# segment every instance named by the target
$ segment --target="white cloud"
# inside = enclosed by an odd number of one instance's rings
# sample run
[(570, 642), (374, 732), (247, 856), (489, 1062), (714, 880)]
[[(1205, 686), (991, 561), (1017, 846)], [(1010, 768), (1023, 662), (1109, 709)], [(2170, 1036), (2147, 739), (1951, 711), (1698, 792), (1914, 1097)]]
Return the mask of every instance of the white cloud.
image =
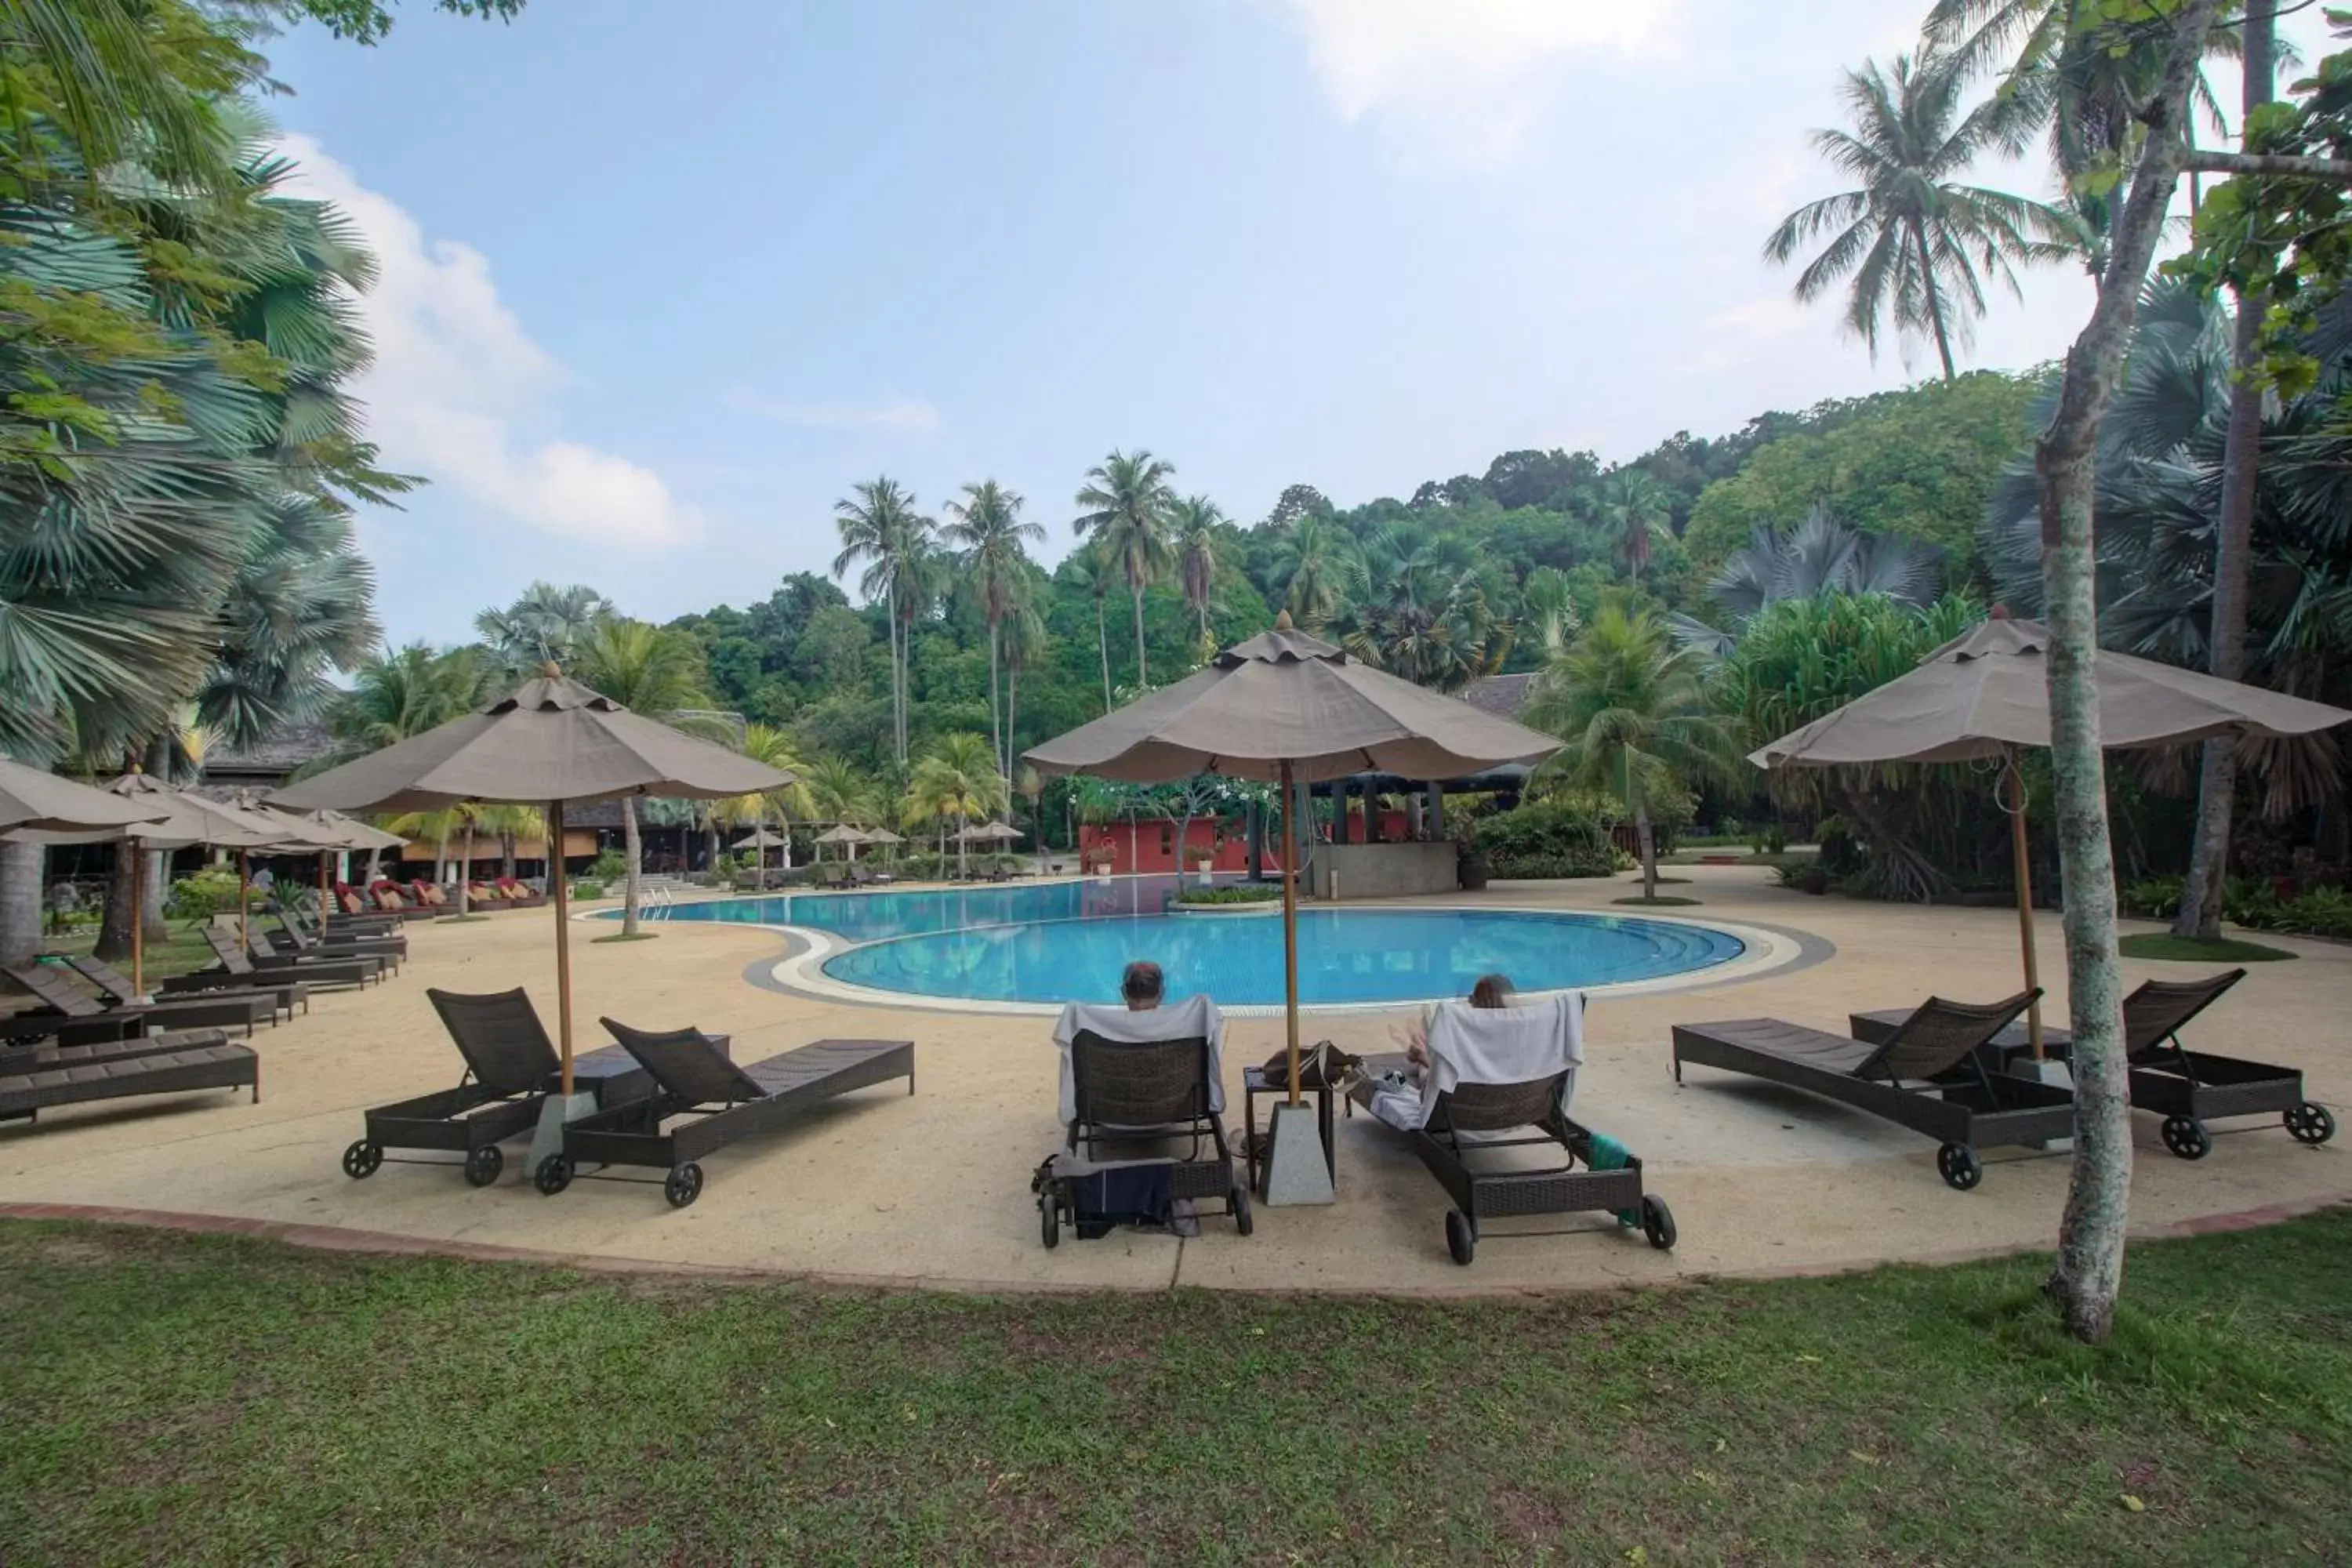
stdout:
[(1677, 37), (1683, 0), (1286, 0), (1295, 23), (1305, 35), (1315, 71), (1341, 117), (1352, 121), (1377, 111), (1409, 121), (1420, 142), (1461, 161), (1492, 163), (1508, 155), (1538, 107), (1536, 79), (1564, 58), (1591, 53), (1639, 56), (1670, 50)]
[(359, 306), (375, 346), (375, 362), (354, 389), (368, 405), (368, 429), (391, 468), (416, 472), (479, 506), (548, 533), (626, 548), (646, 548), (698, 535), (704, 523), (651, 468), (620, 455), (541, 433), (552, 395), (569, 378), (564, 368), (534, 341), (498, 293), (487, 257), (457, 240), (428, 237), (417, 220), (389, 197), (368, 188), (308, 136), (283, 137), (282, 150), (300, 165), (297, 193), (331, 201), (356, 224), (379, 261), (380, 279)]
[(871, 405), (776, 403), (740, 392), (729, 395), (728, 405), (738, 411), (793, 426), (834, 429), (876, 428), (912, 432), (935, 432), (942, 423), (935, 406), (920, 399), (904, 399)]

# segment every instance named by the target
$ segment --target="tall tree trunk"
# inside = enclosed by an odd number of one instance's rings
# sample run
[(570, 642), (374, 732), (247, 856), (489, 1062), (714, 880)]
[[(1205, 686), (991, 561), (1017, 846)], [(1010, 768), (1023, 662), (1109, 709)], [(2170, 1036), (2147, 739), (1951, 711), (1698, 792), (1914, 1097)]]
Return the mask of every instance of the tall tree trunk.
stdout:
[(516, 880), (516, 866), (518, 836), (512, 829), (501, 830), (499, 837), (501, 858), (501, 880), (506, 881)]
[(1143, 606), (1144, 587), (1139, 584), (1132, 586), (1132, 598), (1134, 626), (1138, 664), (1138, 683), (1139, 692), (1149, 687), (1144, 640)]
[[(2269, 300), (2259, 292), (2240, 298), (2236, 312), (2232, 386), (2226, 441), (2210, 619), (2210, 670), (2219, 679), (2241, 681), (2244, 674), (2251, 527), (2258, 492), (2263, 390), (2255, 374), (2260, 353), (2261, 325)], [(2209, 942), (2217, 940), (2225, 890), (2237, 773), (2234, 738), (2225, 733), (2208, 740), (2202, 749), (2198, 821), (2190, 867), (2173, 928), (2177, 936)], [(2243, 112), (2249, 116), (2273, 99), (2275, 0), (2248, 0), (2243, 25)]]
[(466, 835), (460, 850), (461, 865), (457, 885), (456, 911), (457, 918), (463, 919), (468, 913), (472, 860), (473, 827), (469, 822), (467, 826)]
[(1923, 226), (1914, 221), (1910, 226), (1918, 263), (1922, 268), (1922, 287), (1946, 382), (1956, 381), (1956, 367), (1950, 348), (1940, 295), (1936, 286), (1931, 255)]
[(1000, 721), (1001, 700), (999, 619), (992, 615), (988, 623), (991, 687), (992, 739), (1000, 775), (1010, 785), (1010, 766), (1006, 752), (1004, 731)]
[(2142, 286), (2179, 177), (2189, 87), (2221, 0), (2185, 0), (2177, 13), (2158, 94), (2143, 110), (2146, 132), (2091, 320), (2068, 352), (2056, 411), (2037, 443), (2044, 599), (2051, 637), (2047, 670), (2054, 813), (2058, 831), (2075, 1105), (2074, 1163), (2051, 1289), (2062, 1304), (2067, 1329), (2094, 1342), (2110, 1331), (2122, 1279), (2132, 1157), (2116, 931), (2116, 895), (2095, 686), (2095, 499), (2097, 437), (2123, 359)]
[(638, 935), (640, 915), (642, 848), (639, 826), (633, 797), (624, 796), (621, 802), (625, 837), (625, 903), (623, 936)]
[(1100, 658), (1104, 704), (1104, 711), (1107, 715), (1113, 707), (1112, 687), (1108, 656), (1107, 622), (1104, 598), (1099, 593), (1097, 596), (1097, 614), (1098, 652)]
[(1634, 814), (1638, 852), (1643, 879), (1643, 898), (1650, 900), (1656, 898), (1657, 876), (1654, 831), (1645, 800), (1636, 803)]
[(30, 963), (40, 947), (43, 887), (46, 848), (40, 845), (0, 842), (0, 967)]
[(138, 853), (128, 841), (117, 841), (103, 901), (100, 932), (93, 949), (96, 956), (108, 962), (129, 959), (132, 924), (142, 914), (133, 905), (132, 856)]
[(1011, 668), (1006, 671), (1007, 684), (1005, 730), (1005, 757), (1006, 775), (1009, 790), (1012, 775), (1013, 756), (1017, 743), (1014, 733), (1017, 705), (1018, 668)]

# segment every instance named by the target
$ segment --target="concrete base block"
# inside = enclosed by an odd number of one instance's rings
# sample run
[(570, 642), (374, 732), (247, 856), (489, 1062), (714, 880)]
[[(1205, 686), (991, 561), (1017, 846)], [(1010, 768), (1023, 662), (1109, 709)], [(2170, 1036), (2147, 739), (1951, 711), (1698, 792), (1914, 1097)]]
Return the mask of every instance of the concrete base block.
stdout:
[[(2049, 1059), (2036, 1060), (2029, 1054), (2021, 1054), (2011, 1058), (2007, 1070), (2009, 1076), (2073, 1090), (2071, 1069), (2066, 1063)], [(2035, 1147), (2045, 1152), (2071, 1152), (2074, 1143), (2071, 1137), (2045, 1140)]]
[(1276, 1104), (1272, 1110), (1265, 1178), (1265, 1203), (1268, 1207), (1332, 1204), (1336, 1195), (1313, 1105), (1303, 1102), (1297, 1105)]
[(589, 1114), (598, 1109), (598, 1099), (593, 1091), (577, 1091), (567, 1099), (560, 1094), (550, 1094), (543, 1103), (540, 1121), (534, 1130), (529, 1152), (523, 1168), (526, 1180), (533, 1179), (543, 1158), (562, 1152), (563, 1126), (569, 1121)]

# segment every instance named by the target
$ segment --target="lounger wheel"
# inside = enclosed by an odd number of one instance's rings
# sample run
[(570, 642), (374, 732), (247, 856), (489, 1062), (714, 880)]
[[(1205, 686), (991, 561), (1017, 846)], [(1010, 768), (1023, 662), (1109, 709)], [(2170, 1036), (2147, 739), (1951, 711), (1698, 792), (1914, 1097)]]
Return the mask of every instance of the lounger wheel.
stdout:
[(1654, 1194), (1644, 1194), (1640, 1205), (1641, 1226), (1649, 1244), (1658, 1250), (1672, 1250), (1677, 1238), (1677, 1230), (1670, 1209), (1664, 1199)]
[(1254, 1229), (1254, 1215), (1250, 1197), (1244, 1184), (1236, 1184), (1230, 1189), (1229, 1199), (1232, 1213), (1239, 1236), (1245, 1237), (1252, 1236)]
[(346, 1174), (353, 1179), (363, 1179), (373, 1174), (383, 1162), (383, 1146), (370, 1140), (362, 1139), (351, 1144), (342, 1154), (341, 1166)]
[(468, 1152), (464, 1164), (464, 1176), (468, 1184), (475, 1187), (487, 1187), (496, 1183), (503, 1170), (503, 1152), (494, 1144), (482, 1146)]
[(1476, 1242), (1476, 1226), (1475, 1220), (1458, 1208), (1448, 1212), (1445, 1217), (1445, 1236), (1449, 1253), (1456, 1265), (1468, 1266), (1474, 1259)]
[(1939, 1146), (1937, 1160), (1938, 1173), (1948, 1185), (1958, 1191), (1971, 1190), (1979, 1184), (1982, 1174), (1981, 1162), (1971, 1145), (1957, 1142), (1947, 1142)]
[(2303, 1101), (2284, 1112), (2284, 1124), (2294, 1141), (2316, 1148), (2329, 1142), (2336, 1131), (2336, 1120), (2327, 1109), (2315, 1102)]
[(1042, 1243), (1046, 1249), (1054, 1249), (1058, 1244), (1060, 1228), (1058, 1205), (1055, 1194), (1050, 1188), (1038, 1193)]
[(664, 1195), (672, 1208), (684, 1208), (695, 1202), (703, 1187), (703, 1174), (698, 1163), (688, 1162), (672, 1168), (664, 1182)]
[(546, 1156), (540, 1163), (534, 1173), (534, 1184), (543, 1195), (553, 1196), (563, 1191), (572, 1181), (575, 1172), (574, 1163), (561, 1152)]
[(2194, 1161), (2203, 1158), (2211, 1149), (2210, 1137), (2200, 1121), (2190, 1117), (2174, 1116), (2166, 1119), (2160, 1127), (2160, 1137), (2166, 1147), (2175, 1155), (2184, 1160)]

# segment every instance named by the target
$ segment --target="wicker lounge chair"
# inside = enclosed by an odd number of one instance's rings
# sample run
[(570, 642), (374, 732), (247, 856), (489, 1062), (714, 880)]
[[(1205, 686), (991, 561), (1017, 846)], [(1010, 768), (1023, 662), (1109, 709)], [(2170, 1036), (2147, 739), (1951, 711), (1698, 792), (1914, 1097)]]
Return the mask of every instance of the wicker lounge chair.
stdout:
[(583, 1174), (583, 1164), (663, 1168), (663, 1194), (673, 1208), (694, 1203), (705, 1183), (700, 1161), (730, 1143), (772, 1130), (815, 1105), (855, 1089), (904, 1077), (914, 1093), (914, 1047), (911, 1041), (824, 1040), (740, 1067), (725, 1055), (724, 1041), (692, 1028), (664, 1032), (638, 1031), (607, 1017), (600, 1021), (658, 1088), (651, 1100), (613, 1106), (566, 1123), (562, 1152), (543, 1157), (532, 1176), (541, 1194), (554, 1196)]
[(1980, 1146), (2039, 1144), (2073, 1134), (2073, 1096), (2065, 1089), (1996, 1073), (1987, 1047), (2039, 993), (2023, 993), (1984, 1006), (1931, 998), (1909, 1015), (1889, 1037), (1878, 1044), (1771, 1019), (1748, 1019), (1673, 1026), (1675, 1079), (1680, 1084), (1685, 1062), (1695, 1062), (1805, 1089), (1855, 1107), (1939, 1140), (1937, 1166), (1945, 1183), (1958, 1190), (1970, 1190), (1981, 1180)]
[(8, 968), (5, 973), (42, 1004), (43, 1009), (61, 1018), (80, 1021), (116, 1016), (141, 1020), (143, 1026), (155, 1028), (219, 1026), (242, 1028), (248, 1037), (259, 1022), (277, 1023), (278, 1005), (273, 996), (253, 994), (173, 997), (152, 1004), (110, 1006), (58, 966), (39, 963)]
[(547, 901), (547, 895), (537, 892), (515, 879), (501, 877), (494, 885), (511, 908), (527, 909), (543, 907)]
[(257, 970), (267, 976), (282, 973), (323, 985), (362, 984), (384, 979), (390, 961), (385, 955), (356, 952), (345, 957), (282, 952), (275, 948), (257, 926), (248, 928), (247, 935), (247, 956)]
[[(559, 1058), (524, 989), (471, 996), (427, 988), (428, 996), (467, 1066), (454, 1089), (368, 1110), (364, 1114), (364, 1136), (344, 1151), (341, 1168), (353, 1179), (364, 1179), (387, 1162), (387, 1149), (421, 1150), (459, 1154), (467, 1184), (479, 1187), (494, 1184), (504, 1166), (499, 1142), (528, 1131), (539, 1121), (541, 1107), (560, 1071)], [(400, 1160), (394, 1163), (449, 1164), (446, 1160)]]
[(62, 1045), (54, 1042), (0, 1046), (0, 1078), (47, 1068), (92, 1067), (139, 1057), (156, 1055), (227, 1043), (226, 1032), (215, 1028), (149, 1033), (88, 1044)]
[(250, 1088), (253, 1102), (258, 1100), (259, 1065), (257, 1053), (212, 1032), (176, 1042), (176, 1048), (139, 1055), (92, 1056), (42, 1065), (0, 1068), (0, 1121), (37, 1121), (39, 1110), (62, 1106), (137, 1096), (170, 1094), (215, 1089)]
[[(1213, 1034), (1205, 1032), (1158, 1040), (1114, 1039), (1083, 1025), (1070, 1032), (1066, 1060), (1066, 1154), (1048, 1161), (1034, 1180), (1044, 1246), (1056, 1247), (1062, 1224), (1077, 1219), (1076, 1183), (1087, 1169), (1105, 1163), (1135, 1163), (1132, 1154), (1150, 1153), (1167, 1164), (1171, 1201), (1220, 1201), (1244, 1237), (1255, 1230), (1247, 1188), (1235, 1179), (1231, 1151), (1220, 1114), (1223, 1100)], [(1185, 1145), (1185, 1152), (1172, 1155), (1157, 1152), (1172, 1143)], [(1099, 1022), (1117, 1023), (1116, 1009), (1097, 1014)], [(1065, 1020), (1083, 1019), (1090, 1010), (1080, 1010)]]
[(362, 957), (382, 958), (388, 972), (396, 973), (409, 952), (405, 935), (362, 936), (356, 933), (319, 934), (291, 918), (280, 916), (280, 932), (285, 945), (278, 950), (301, 957), (334, 962)]
[[(1588, 1212), (1606, 1212), (1662, 1251), (1673, 1248), (1678, 1237), (1672, 1212), (1662, 1196), (1645, 1192), (1643, 1162), (1629, 1152), (1611, 1151), (1606, 1170), (1594, 1165), (1607, 1142), (1570, 1118), (1581, 1062), (1581, 996), (1571, 994), (1528, 1006), (1484, 1010), (1458, 1001), (1440, 1005), (1428, 1031), (1432, 1066), (1419, 1086), (1400, 1085), (1393, 1076), (1405, 1065), (1403, 1056), (1366, 1058), (1349, 1082), (1349, 1097), (1388, 1126), (1405, 1110), (1420, 1122), (1402, 1130), (1423, 1163), (1454, 1204), (1444, 1219), (1446, 1247), (1455, 1264), (1471, 1264), (1485, 1220)], [(1544, 1158), (1532, 1163), (1513, 1151), (1540, 1150)]]
[(343, 980), (323, 978), (313, 970), (298, 974), (289, 964), (274, 964), (266, 971), (255, 964), (226, 930), (212, 925), (202, 932), (218, 960), (214, 967), (177, 976), (164, 977), (159, 984), (160, 994), (172, 996), (192, 992), (223, 990), (276, 991), (302, 1003), (306, 1009), (310, 988), (363, 984), (363, 975)]
[[(2233, 1116), (2278, 1114), (2290, 1136), (2311, 1147), (2326, 1143), (2336, 1132), (2335, 1118), (2326, 1108), (2305, 1099), (2300, 1071), (2238, 1058), (2188, 1051), (2179, 1040), (2179, 1032), (2247, 974), (2242, 967), (2193, 982), (2147, 981), (2126, 998), (2123, 1008), (2130, 1100), (2133, 1107), (2165, 1118), (2159, 1131), (2164, 1146), (2180, 1159), (2200, 1160), (2212, 1148), (2207, 1121)], [(1855, 1038), (1874, 1042), (1890, 1037), (1909, 1016), (1904, 1009), (1853, 1014), (1849, 1022)], [(2044, 1049), (2053, 1059), (2066, 1060), (2071, 1049), (2071, 1034), (2063, 1028), (2044, 1029)], [(2028, 1046), (2023, 1029), (2012, 1025), (1994, 1038), (1995, 1047), (2022, 1051)]]
[[(300, 981), (239, 981), (228, 975), (222, 984), (171, 987), (159, 982), (154, 993), (167, 1003), (194, 994), (267, 997), (289, 1021), (298, 1006), (308, 1012), (308, 986)], [(69, 966), (93, 985), (109, 1003), (118, 1005), (135, 1005), (140, 994), (130, 980), (111, 965), (93, 956), (78, 956), (68, 960)]]

